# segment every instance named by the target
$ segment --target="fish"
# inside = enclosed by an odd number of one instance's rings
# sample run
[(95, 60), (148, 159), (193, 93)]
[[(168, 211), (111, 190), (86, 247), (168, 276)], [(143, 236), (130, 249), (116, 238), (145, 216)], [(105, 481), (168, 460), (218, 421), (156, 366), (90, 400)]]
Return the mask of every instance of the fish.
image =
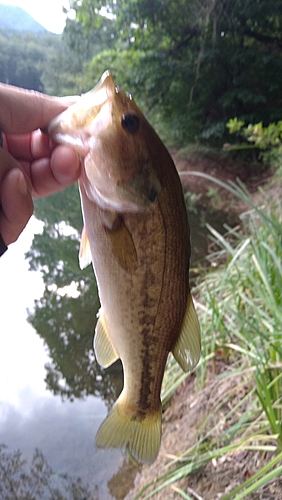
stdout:
[(157, 459), (161, 443), (162, 412), (161, 387), (168, 356), (170, 352), (185, 372), (190, 371), (197, 365), (201, 352), (201, 339), (200, 328), (189, 286), (190, 240), (190, 231), (181, 182), (170, 154), (153, 128), (146, 119), (130, 94), (120, 89), (115, 83), (111, 71), (106, 71), (97, 85), (49, 124), (48, 134), (55, 140), (73, 148), (82, 156), (83, 164), (79, 185), (84, 224), (80, 248), (80, 264), (82, 268), (92, 262), (97, 282), (101, 306), (94, 334), (94, 349), (97, 360), (102, 367), (107, 368), (119, 358), (122, 362), (124, 378), (123, 390), (99, 428), (96, 437), (96, 446), (100, 448), (126, 448), (132, 457), (142, 464), (151, 464)]

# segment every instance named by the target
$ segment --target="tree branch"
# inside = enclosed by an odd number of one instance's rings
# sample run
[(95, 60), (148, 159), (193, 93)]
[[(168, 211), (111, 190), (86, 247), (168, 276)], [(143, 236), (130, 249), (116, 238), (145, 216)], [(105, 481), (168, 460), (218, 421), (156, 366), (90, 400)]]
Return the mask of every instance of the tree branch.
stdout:
[(273, 45), (279, 48), (280, 49), (282, 49), (282, 39), (278, 37), (274, 37), (267, 35), (266, 35), (252, 31), (249, 27), (245, 27), (244, 32), (245, 35), (249, 37), (253, 38), (265, 44), (268, 44)]

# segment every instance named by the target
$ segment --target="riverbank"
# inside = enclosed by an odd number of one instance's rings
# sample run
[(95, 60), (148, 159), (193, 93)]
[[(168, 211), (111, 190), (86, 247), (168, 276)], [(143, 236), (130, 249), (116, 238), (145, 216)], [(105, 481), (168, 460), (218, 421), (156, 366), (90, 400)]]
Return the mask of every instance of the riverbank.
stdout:
[[(274, 449), (262, 452), (258, 447), (249, 448), (237, 446), (220, 456), (212, 455), (217, 442), (219, 447), (223, 437), (234, 426), (234, 434), (249, 405), (253, 405), (253, 396), (252, 377), (246, 376), (246, 370), (251, 370), (249, 363), (242, 358), (234, 375), (234, 362), (238, 363), (238, 358), (231, 359), (221, 347), (216, 350), (211, 360), (207, 362), (204, 384), (200, 387), (194, 374), (188, 376), (175, 392), (163, 416), (163, 437), (159, 456), (155, 463), (149, 467), (144, 467), (137, 474), (134, 487), (125, 498), (131, 500), (136, 498), (145, 499), (150, 492), (159, 485), (158, 478), (167, 474), (168, 486), (152, 496), (155, 500), (166, 499), (173, 500), (184, 498), (203, 500), (217, 500), (226, 496), (232, 490), (254, 476), (256, 472), (271, 460), (275, 456)], [(216, 208), (240, 214), (250, 207), (221, 188), (215, 187), (211, 181), (191, 175), (192, 171), (203, 172), (225, 182), (233, 181), (238, 177), (245, 183), (252, 194), (252, 198), (257, 204), (262, 197), (259, 187), (263, 185), (267, 190), (270, 200), (277, 199), (282, 187), (272, 180), (269, 170), (262, 175), (257, 175), (255, 169), (245, 170), (237, 164), (220, 162), (213, 158), (198, 158), (193, 161), (178, 157), (177, 152), (172, 152), (179, 172), (186, 172), (181, 178), (186, 180), (184, 188), (197, 195), (199, 204), (216, 204)], [(245, 498), (256, 500), (277, 500), (282, 498), (282, 480), (276, 478)], [(174, 458), (178, 457), (189, 449), (186, 460), (185, 455), (178, 461), (181, 465), (178, 481), (169, 481), (169, 471), (175, 467)], [(206, 457), (193, 468), (188, 455), (201, 456), (203, 445), (207, 451)], [(187, 460), (186, 473), (183, 466)], [(210, 446), (205, 442), (210, 440)], [(147, 489), (148, 484), (152, 485)]]
[(271, 180), (271, 168), (263, 168), (255, 162), (248, 164), (234, 160), (217, 152), (211, 151), (201, 153), (201, 150), (193, 152), (179, 151), (173, 148), (170, 152), (180, 175), (184, 191), (192, 193), (196, 199), (196, 204), (208, 207), (211, 210), (222, 210), (229, 214), (238, 215), (248, 208), (239, 198), (233, 195), (224, 188), (205, 178), (197, 175), (193, 175), (193, 173), (207, 175), (225, 183), (233, 183), (238, 179), (243, 182), (255, 201), (259, 198), (259, 187), (266, 185)]

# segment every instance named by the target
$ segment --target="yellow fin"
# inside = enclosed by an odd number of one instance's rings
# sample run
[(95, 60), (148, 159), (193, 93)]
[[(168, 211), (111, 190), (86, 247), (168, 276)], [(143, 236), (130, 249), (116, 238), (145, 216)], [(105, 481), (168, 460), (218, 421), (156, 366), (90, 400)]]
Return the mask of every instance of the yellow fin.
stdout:
[(98, 319), (95, 330), (94, 343), (94, 348), (96, 356), (98, 362), (102, 367), (106, 368), (115, 362), (119, 357), (114, 348), (107, 332), (107, 328), (102, 310), (100, 308)]
[(137, 265), (137, 254), (133, 239), (127, 227), (126, 226), (122, 217), (118, 217), (115, 222), (112, 228), (104, 227), (110, 239), (112, 250), (115, 257), (118, 261), (120, 266), (127, 272), (132, 272), (136, 269)]
[(107, 417), (102, 423), (96, 436), (96, 446), (100, 448), (122, 448), (126, 447), (130, 453), (139, 463), (146, 464), (152, 464), (157, 457), (159, 451), (161, 440), (161, 424), (162, 410), (161, 405), (155, 413), (149, 415), (142, 420), (131, 417), (122, 411), (122, 406), (123, 392), (120, 397), (114, 405)]
[(90, 263), (91, 265), (92, 259), (90, 245), (86, 230), (84, 225), (82, 232), (80, 245), (79, 254), (79, 264), (81, 269), (82, 269), (86, 268)]
[(201, 343), (200, 328), (198, 319), (191, 294), (189, 292), (187, 307), (183, 321), (181, 331), (178, 339), (172, 350), (172, 353), (178, 363), (185, 372), (193, 369), (198, 362), (201, 354)]

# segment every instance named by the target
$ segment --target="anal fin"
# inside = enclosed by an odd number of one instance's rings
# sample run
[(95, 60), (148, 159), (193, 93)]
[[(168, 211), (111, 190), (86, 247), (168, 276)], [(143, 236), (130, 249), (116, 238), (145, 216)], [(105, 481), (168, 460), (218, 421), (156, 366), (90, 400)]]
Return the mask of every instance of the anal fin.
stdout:
[(183, 321), (181, 331), (179, 337), (172, 350), (172, 354), (181, 367), (186, 372), (192, 370), (198, 362), (201, 354), (201, 341), (200, 328), (198, 319), (191, 294), (189, 292), (187, 307)]
[(95, 330), (94, 343), (94, 349), (98, 363), (103, 367), (106, 368), (115, 362), (119, 357), (109, 337), (105, 320), (102, 309), (100, 309), (96, 326)]

